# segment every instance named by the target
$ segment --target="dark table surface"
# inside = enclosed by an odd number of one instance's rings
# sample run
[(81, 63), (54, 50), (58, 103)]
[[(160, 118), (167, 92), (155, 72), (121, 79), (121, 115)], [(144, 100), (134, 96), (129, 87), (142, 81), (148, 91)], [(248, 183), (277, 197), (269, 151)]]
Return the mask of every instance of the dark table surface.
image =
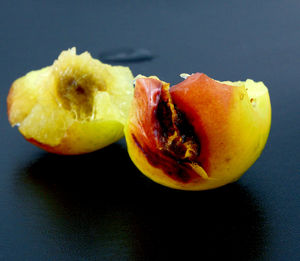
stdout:
[[(0, 260), (226, 260), (300, 260), (300, 201), (299, 197), (300, 179), (299, 173), (300, 131), (299, 127), (300, 63), (300, 0), (240, 1), (95, 1), (23, 1), (0, 1), (0, 68), (1, 72), (0, 143)], [(88, 49), (95, 58), (104, 52), (144, 48), (151, 52), (154, 58), (135, 62), (126, 61), (121, 64), (130, 66), (134, 74), (156, 75), (167, 82), (176, 83), (180, 81), (179, 74), (183, 72), (189, 73), (201, 71), (218, 80), (237, 80), (251, 78), (257, 81), (262, 80), (269, 87), (273, 112), (271, 133), (266, 148), (259, 159), (238, 182), (215, 190), (200, 192), (186, 192), (169, 189), (156, 184), (144, 177), (129, 159), (124, 140), (94, 153), (80, 156), (56, 156), (42, 151), (24, 140), (16, 128), (12, 129), (8, 123), (6, 113), (6, 98), (10, 85), (14, 80), (29, 71), (50, 65), (62, 50), (77, 46), (79, 53)]]

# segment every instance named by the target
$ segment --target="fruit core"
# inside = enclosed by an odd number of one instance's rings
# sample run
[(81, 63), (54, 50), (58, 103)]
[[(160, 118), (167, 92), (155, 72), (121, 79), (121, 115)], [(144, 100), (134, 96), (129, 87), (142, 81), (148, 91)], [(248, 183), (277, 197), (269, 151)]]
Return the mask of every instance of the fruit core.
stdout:
[(200, 153), (200, 143), (194, 131), (193, 126), (189, 124), (183, 112), (179, 111), (173, 103), (169, 91), (169, 85), (163, 85), (159, 102), (157, 107), (156, 116), (159, 123), (160, 128), (159, 133), (160, 133), (159, 138), (162, 145), (162, 152), (166, 155), (170, 156), (178, 161), (187, 162), (195, 161)]
[[(145, 139), (141, 136), (131, 135), (134, 141), (140, 150), (146, 157), (149, 163), (153, 166), (162, 170), (166, 175), (175, 180), (182, 183), (186, 183), (201, 179), (206, 179), (207, 175), (202, 168), (199, 159), (201, 148), (200, 141), (195, 133), (193, 126), (187, 120), (184, 113), (179, 110), (173, 102), (169, 90), (169, 84), (163, 83), (153, 79), (148, 79), (159, 91), (159, 98), (151, 97), (149, 100), (153, 101), (149, 104), (152, 108), (152, 127), (153, 125), (152, 134), (157, 141), (153, 142)], [(139, 118), (140, 122), (148, 121), (149, 119)]]
[(89, 120), (93, 114), (94, 101), (94, 97), (97, 91), (103, 90), (104, 83), (99, 83), (90, 75), (86, 75), (83, 73), (77, 72), (77, 76), (71, 76), (67, 74), (61, 74), (59, 77), (57, 87), (57, 93), (61, 103), (64, 108), (72, 112), (75, 118), (79, 120)]

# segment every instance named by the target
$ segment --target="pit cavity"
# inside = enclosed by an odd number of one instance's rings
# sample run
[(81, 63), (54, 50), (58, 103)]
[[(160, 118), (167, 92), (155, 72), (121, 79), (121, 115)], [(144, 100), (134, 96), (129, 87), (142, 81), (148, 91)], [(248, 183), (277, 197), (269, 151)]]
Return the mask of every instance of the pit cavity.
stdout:
[(175, 159), (180, 162), (184, 163), (188, 163), (199, 164), (197, 161), (197, 157), (199, 156), (201, 147), (200, 142), (196, 134), (192, 125), (188, 121), (184, 113), (178, 110), (178, 109), (173, 103), (170, 95), (168, 86), (163, 86), (161, 93), (160, 99), (157, 107), (156, 116), (160, 126), (160, 141), (163, 149), (162, 150), (163, 153)]
[(59, 78), (57, 89), (57, 93), (63, 107), (68, 110), (72, 112), (75, 119), (82, 120), (88, 120), (92, 117), (93, 113), (94, 103), (94, 97), (97, 91), (102, 90), (101, 86), (94, 81), (92, 77), (88, 75), (76, 77), (76, 75), (68, 75), (63, 74)]
[[(155, 168), (160, 170), (171, 179), (182, 184), (186, 184), (207, 179), (208, 177), (203, 168), (200, 159), (201, 144), (192, 126), (183, 112), (180, 111), (173, 102), (169, 90), (169, 84), (157, 80), (149, 77), (148, 80), (152, 84), (147, 84), (143, 87), (158, 91), (148, 93), (159, 93), (158, 100), (152, 96), (148, 97), (151, 101), (151, 104), (146, 104), (153, 113), (151, 113), (150, 119), (146, 119), (136, 111), (136, 116), (139, 123), (139, 128), (141, 128), (141, 133), (131, 133), (132, 138), (138, 149), (147, 159), (148, 163)], [(149, 120), (152, 122), (154, 139), (150, 138), (145, 139), (143, 128)], [(137, 90), (142, 87), (137, 85)]]

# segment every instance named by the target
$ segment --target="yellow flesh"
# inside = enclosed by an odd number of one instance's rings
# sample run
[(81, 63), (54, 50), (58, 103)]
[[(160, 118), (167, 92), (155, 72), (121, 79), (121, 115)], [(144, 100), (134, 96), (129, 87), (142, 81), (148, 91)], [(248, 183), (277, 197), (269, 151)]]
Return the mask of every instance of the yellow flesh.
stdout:
[[(80, 55), (76, 55), (76, 50), (73, 48), (67, 51), (63, 51), (53, 65), (40, 70), (31, 72), (14, 82), (11, 91), (10, 97), (11, 102), (9, 112), (9, 120), (12, 125), (19, 125), (19, 129), (24, 136), (28, 139), (32, 138), (41, 143), (52, 146), (56, 146), (60, 144), (62, 140), (70, 137), (78, 148), (74, 150), (78, 153), (82, 150), (96, 150), (82, 147), (89, 146), (89, 141), (95, 136), (97, 140), (90, 144), (91, 148), (99, 146), (103, 147), (117, 140), (123, 136), (123, 127), (127, 117), (128, 109), (133, 93), (133, 89), (132, 85), (133, 79), (131, 72), (128, 68), (119, 66), (112, 66), (104, 64), (99, 61), (94, 59), (86, 52)], [(94, 127), (99, 132), (91, 131), (91, 122), (94, 122)], [(99, 126), (104, 129), (106, 125), (109, 132), (103, 130), (99, 130)], [(86, 128), (86, 132), (82, 132), (82, 128)], [(116, 126), (116, 130), (111, 126)], [(77, 128), (80, 124), (81, 128)], [(98, 136), (102, 133), (102, 137)], [(80, 139), (81, 143), (77, 141)]]

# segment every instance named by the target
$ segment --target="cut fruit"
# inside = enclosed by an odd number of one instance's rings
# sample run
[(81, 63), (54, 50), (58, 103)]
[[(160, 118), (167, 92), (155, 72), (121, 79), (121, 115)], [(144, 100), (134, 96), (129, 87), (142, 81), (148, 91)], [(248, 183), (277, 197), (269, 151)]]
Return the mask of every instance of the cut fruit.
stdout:
[(256, 83), (250, 79), (244, 82), (223, 82), (216, 81), (201, 73), (196, 73), (192, 75), (184, 75), (186, 80), (170, 88), (168, 84), (154, 77), (139, 77), (136, 82), (134, 97), (125, 130), (125, 134), (129, 155), (138, 168), (151, 179), (159, 183), (172, 188), (187, 190), (202, 190), (216, 188), (237, 180), (258, 158), (264, 147), (269, 133), (271, 121), (271, 108), (268, 90), (262, 82)]
[(11, 87), (7, 100), (9, 121), (12, 126), (16, 125), (27, 140), (48, 151), (60, 154), (80, 154), (90, 152), (104, 147), (118, 140), (123, 137), (123, 131), (133, 94), (133, 77), (129, 68), (120, 66), (113, 66), (102, 63), (98, 60), (92, 58), (88, 52), (76, 56), (76, 49), (74, 48), (62, 52), (53, 65), (37, 71), (33, 71), (16, 80)]

